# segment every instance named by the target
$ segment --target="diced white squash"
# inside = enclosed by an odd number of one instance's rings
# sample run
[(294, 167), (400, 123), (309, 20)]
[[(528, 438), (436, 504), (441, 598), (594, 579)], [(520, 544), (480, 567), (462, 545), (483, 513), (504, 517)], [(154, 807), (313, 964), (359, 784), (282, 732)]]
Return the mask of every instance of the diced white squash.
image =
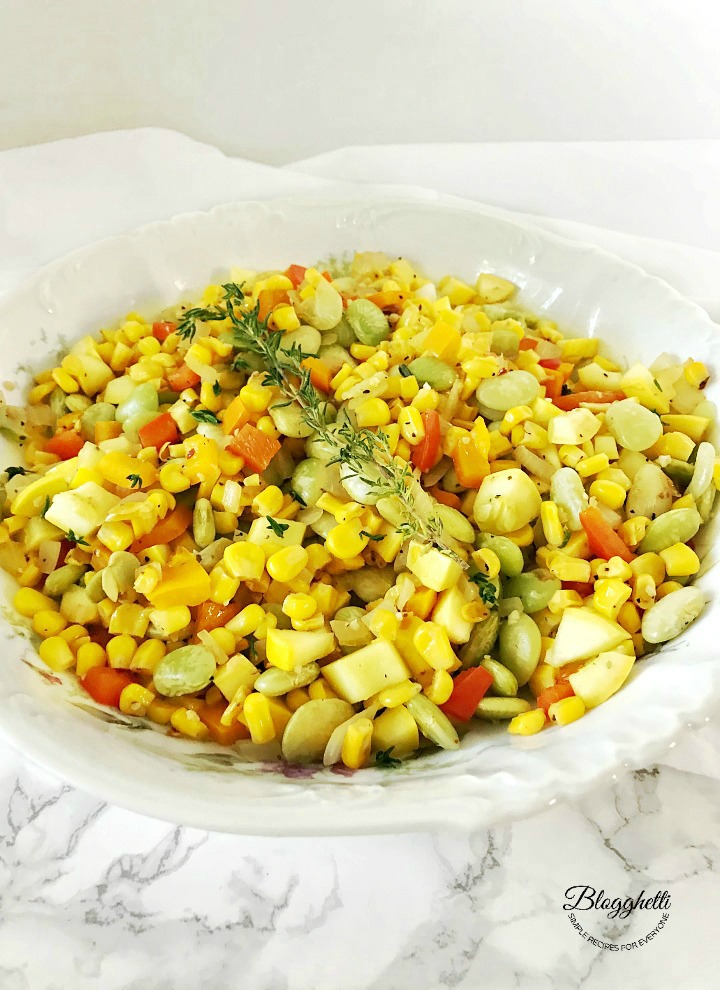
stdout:
[(326, 665), (323, 669), (323, 675), (335, 691), (347, 701), (353, 704), (365, 700), (383, 689), (410, 678), (410, 672), (394, 645), (388, 641), (377, 640), (371, 644)]
[(392, 750), (391, 757), (402, 759), (408, 756), (419, 747), (419, 733), (416, 721), (405, 706), (401, 705), (396, 707), (388, 709), (375, 719), (373, 724), (372, 747), (374, 751), (383, 751)]
[(432, 615), (432, 620), (444, 628), (451, 643), (463, 644), (469, 641), (473, 627), (473, 623), (463, 618), (461, 613), (463, 608), (467, 603), (467, 599), (457, 586), (440, 593)]
[(617, 623), (585, 608), (573, 608), (564, 610), (552, 647), (547, 651), (545, 662), (554, 667), (560, 667), (568, 663), (595, 657), (600, 653), (612, 650), (625, 640), (630, 639), (630, 634)]
[(621, 384), (621, 388), (629, 398), (637, 398), (642, 405), (651, 409), (661, 415), (667, 414), (669, 410), (670, 400), (674, 397), (675, 389), (669, 385), (664, 389), (658, 388), (658, 384), (650, 371), (643, 364), (635, 364), (625, 372)]
[(617, 692), (629, 675), (635, 662), (635, 657), (618, 651), (603, 652), (579, 670), (570, 675), (568, 679), (576, 695), (581, 698), (587, 708), (592, 708), (600, 704)]
[(354, 711), (351, 705), (339, 699), (318, 699), (307, 702), (295, 711), (286, 726), (282, 738), (282, 753), (285, 760), (298, 763), (312, 763), (321, 761), (330, 738), (335, 729), (354, 715)]
[(709, 418), (697, 415), (663, 415), (661, 418), (664, 425), (668, 427), (670, 431), (675, 431), (683, 433), (690, 437), (695, 443), (699, 443), (704, 439), (711, 422)]
[(548, 436), (551, 442), (558, 445), (578, 445), (590, 440), (596, 435), (600, 428), (600, 423), (596, 416), (587, 408), (577, 408), (555, 417), (551, 420), (548, 426)]
[(228, 701), (232, 699), (239, 688), (243, 686), (251, 687), (260, 672), (244, 655), (238, 654), (229, 659), (226, 664), (219, 668), (214, 677), (214, 683)]
[(421, 544), (414, 541), (410, 546), (408, 554), (408, 567), (411, 572), (416, 575), (425, 586), (438, 593), (453, 587), (459, 581), (462, 574), (462, 567), (456, 560), (435, 548), (428, 549)]
[(41, 543), (48, 541), (59, 540), (63, 535), (59, 529), (50, 523), (44, 518), (38, 515), (29, 519), (24, 530), (24, 539), (23, 543), (26, 550), (30, 550), (37, 549)]
[(283, 527), (288, 526), (283, 531), (282, 536), (278, 536), (273, 530), (264, 516), (254, 520), (248, 533), (248, 542), (261, 546), (267, 554), (291, 545), (301, 545), (305, 536), (307, 526), (303, 523), (293, 520), (277, 520)]
[(97, 354), (87, 353), (80, 354), (70, 353), (62, 360), (62, 368), (75, 377), (79, 383), (84, 393), (88, 396), (94, 396), (103, 390), (114, 377), (113, 371)]
[(32, 482), (19, 492), (12, 503), (11, 508), (12, 513), (27, 518), (40, 515), (44, 509), (47, 498), (52, 498), (62, 492), (66, 491), (69, 485), (68, 481), (60, 475), (48, 473)]
[(51, 505), (45, 515), (47, 520), (66, 532), (72, 531), (76, 536), (85, 537), (96, 531), (105, 520), (110, 511), (121, 500), (91, 480), (71, 491), (62, 491), (54, 497)]
[(336, 646), (336, 640), (332, 631), (323, 629), (308, 631), (285, 630), (275, 629), (268, 630), (266, 642), (267, 663), (284, 670), (291, 671), (298, 667), (318, 660), (333, 652)]

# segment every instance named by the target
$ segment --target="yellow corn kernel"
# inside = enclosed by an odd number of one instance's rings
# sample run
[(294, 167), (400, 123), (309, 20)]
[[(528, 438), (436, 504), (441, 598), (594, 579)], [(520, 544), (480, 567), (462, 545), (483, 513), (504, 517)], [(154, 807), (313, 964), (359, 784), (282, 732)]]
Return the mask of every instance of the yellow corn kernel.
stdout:
[(631, 579), (634, 572), (630, 565), (618, 556), (613, 556), (607, 561), (601, 558), (594, 559), (591, 563), (593, 574), (602, 579), (607, 579), (616, 578), (623, 582)]
[(527, 525), (515, 531), (505, 534), (508, 539), (509, 539), (518, 546), (522, 548), (529, 546), (534, 542), (534, 536), (533, 527), (529, 524), (525, 524)]
[(338, 697), (336, 693), (325, 679), (321, 677), (311, 683), (307, 689), (310, 700), (319, 700), (334, 699)]
[(611, 481), (596, 480), (591, 483), (589, 491), (590, 496), (594, 497), (604, 505), (614, 510), (618, 509), (623, 505), (626, 495), (626, 491), (621, 485)]
[(677, 432), (668, 432), (659, 438), (657, 442), (653, 447), (653, 452), (655, 456), (667, 455), (676, 459), (687, 462), (695, 447), (695, 442), (683, 433)]
[(327, 550), (336, 558), (347, 560), (360, 554), (369, 542), (369, 538), (362, 535), (362, 524), (358, 518), (337, 525), (330, 530), (325, 542)]
[(119, 707), (120, 711), (126, 714), (140, 717), (145, 716), (151, 703), (155, 698), (155, 694), (151, 691), (143, 687), (139, 684), (135, 683), (126, 686), (121, 692), (119, 702)]
[[(532, 694), (536, 697), (555, 684), (557, 677), (557, 669), (541, 661), (530, 678), (528, 685)], [(553, 640), (545, 636), (548, 642), (548, 646), (552, 644)]]
[(276, 328), (284, 332), (291, 332), (300, 328), (300, 321), (293, 307), (288, 304), (281, 304), (274, 309), (272, 315)]
[(590, 551), (587, 536), (583, 530), (572, 534), (563, 548), (564, 553), (570, 556), (579, 557), (586, 559), (590, 557)]
[(431, 411), (437, 409), (440, 397), (438, 393), (426, 384), (419, 391), (412, 401), (411, 406), (416, 409), (421, 413)]
[(265, 412), (268, 408), (274, 397), (274, 389), (261, 385), (261, 379), (251, 379), (239, 392), (240, 397), (245, 406), (249, 411), (259, 413)]
[(235, 652), (235, 636), (227, 629), (223, 627), (218, 627), (209, 632), (210, 637), (214, 640), (218, 647), (229, 657)]
[(651, 520), (645, 516), (636, 516), (623, 522), (618, 529), (618, 533), (623, 541), (629, 548), (633, 548), (639, 545), (643, 539)]
[(341, 755), (342, 762), (350, 769), (359, 769), (366, 763), (370, 754), (373, 728), (372, 719), (363, 716), (349, 725), (343, 741)]
[(416, 378), (413, 375), (403, 378), (400, 384), (400, 397), (406, 401), (411, 401), (418, 394), (420, 387)]
[[(183, 707), (178, 707), (173, 710), (169, 720), (171, 725), (176, 731), (185, 736), (198, 741), (205, 741), (209, 739), (209, 731), (200, 718), (197, 712), (191, 709)], [(148, 716), (154, 704), (153, 701), (148, 707)]]
[(648, 608), (656, 601), (656, 584), (652, 577), (648, 574), (641, 574), (635, 578), (633, 599), (636, 605), (644, 610)]
[(159, 483), (165, 491), (175, 494), (180, 492), (185, 491), (191, 487), (191, 481), (183, 472), (181, 465), (176, 462), (169, 461), (160, 469), (158, 477)]
[(222, 395), (216, 395), (211, 382), (207, 381), (203, 381), (200, 388), (200, 400), (203, 406), (214, 413), (218, 413), (222, 406)]
[(668, 577), (686, 577), (697, 573), (700, 567), (700, 560), (693, 549), (683, 543), (677, 543), (667, 549), (660, 551), (659, 555), (663, 560)]
[(479, 571), (492, 580), (497, 577), (500, 571), (500, 559), (494, 551), (488, 548), (482, 548), (472, 553), (472, 559)]
[(355, 410), (358, 428), (380, 427), (388, 425), (391, 419), (390, 410), (388, 405), (383, 399), (377, 398), (369, 398), (360, 404)]
[(399, 627), (399, 623), (396, 615), (392, 612), (385, 608), (376, 608), (368, 618), (366, 623), (373, 635), (380, 639), (390, 641), (394, 641), (397, 635)]
[(706, 382), (709, 377), (709, 372), (707, 368), (702, 362), (696, 361), (689, 361), (685, 366), (683, 373), (686, 380), (690, 385), (696, 388), (700, 387)]
[(461, 618), (468, 622), (474, 623), (483, 621), (489, 616), (489, 610), (486, 604), (480, 600), (468, 602), (461, 607), (460, 612)]
[(67, 627), (58, 634), (63, 639), (72, 646), (81, 639), (87, 638), (87, 631), (84, 626), (78, 624), (74, 624)]
[(617, 618), (617, 622), (628, 632), (632, 635), (638, 632), (641, 627), (641, 616), (637, 608), (633, 602), (627, 601), (620, 609)]
[(695, 508), (696, 506), (695, 500), (692, 495), (688, 493), (673, 501), (672, 508)]
[(285, 702), (290, 711), (294, 712), (304, 704), (311, 700), (307, 689), (303, 688), (297, 688), (290, 691), (285, 697)]
[(223, 561), (228, 572), (235, 577), (243, 581), (257, 581), (262, 578), (265, 568), (265, 555), (261, 547), (244, 541), (238, 541), (227, 547), (224, 552)]
[(116, 606), (112, 600), (106, 598), (97, 605), (100, 619), (103, 625), (107, 628), (113, 612)]
[(170, 723), (173, 713), (179, 709), (177, 702), (162, 698), (155, 698), (148, 708), (146, 714), (147, 718), (157, 724), (166, 725)]
[(416, 446), (424, 439), (425, 433), (425, 429), (420, 412), (412, 406), (401, 409), (398, 418), (398, 423), (402, 437), (412, 446)]
[(552, 614), (559, 614), (569, 607), (582, 606), (583, 600), (578, 592), (571, 590), (560, 590), (555, 592), (549, 601), (547, 607)]
[(609, 460), (606, 454), (596, 454), (582, 460), (576, 465), (576, 469), (579, 475), (584, 478), (589, 477), (609, 468)]
[(28, 588), (21, 588), (15, 595), (13, 599), (13, 606), (16, 611), (23, 616), (30, 618), (34, 617), (36, 613), (43, 611), (58, 611), (58, 603), (48, 596), (34, 589)]
[(98, 540), (106, 547), (113, 552), (125, 550), (134, 542), (134, 533), (132, 527), (129, 523), (121, 521), (105, 522), (98, 531), (97, 536)]
[(22, 587), (33, 587), (44, 577), (43, 573), (36, 563), (30, 562), (21, 573), (18, 578), (18, 584)]
[(67, 670), (75, 664), (75, 657), (68, 643), (61, 636), (52, 636), (42, 641), (40, 645), (38, 651), (41, 658), (48, 667), (55, 671), (59, 672)]
[(282, 492), (276, 485), (271, 485), (254, 497), (252, 504), (253, 511), (259, 516), (273, 516), (283, 508), (284, 497)]
[(513, 407), (507, 410), (500, 425), (499, 432), (506, 437), (509, 436), (513, 428), (523, 423), (531, 418), (533, 414), (532, 409), (526, 405), (522, 405)]
[(590, 582), (592, 575), (591, 565), (588, 561), (564, 554), (560, 549), (551, 554), (548, 563), (548, 568), (554, 576), (562, 581), (579, 582)]
[(353, 343), (350, 348), (350, 354), (356, 359), (360, 361), (364, 361), (373, 356), (376, 352), (376, 347), (359, 343)]
[(524, 736), (536, 734), (544, 728), (546, 721), (545, 712), (541, 709), (536, 709), (519, 714), (510, 721), (508, 727), (508, 733)]
[(36, 405), (42, 402), (49, 394), (53, 392), (56, 386), (54, 380), (52, 381), (38, 384), (30, 391), (28, 399), (31, 405)]
[(330, 554), (324, 546), (320, 544), (311, 544), (306, 548), (308, 555), (308, 561), (306, 568), (313, 573), (321, 569), (327, 565), (332, 558)]
[(558, 450), (558, 457), (563, 465), (574, 468), (583, 460), (584, 456), (583, 451), (579, 447), (572, 445), (561, 445)]
[(419, 684), (406, 680), (382, 690), (375, 695), (371, 700), (373, 703), (377, 703), (381, 708), (393, 708), (404, 704), (417, 694), (421, 689)]
[(550, 546), (559, 547), (565, 542), (565, 532), (560, 517), (557, 505), (552, 501), (544, 501), (541, 506), (541, 511), (540, 515), (544, 536)]
[(452, 693), (454, 683), (450, 674), (444, 670), (436, 670), (433, 675), (431, 683), (423, 689), (423, 693), (436, 705), (441, 705), (448, 701)]
[(149, 614), (149, 621), (158, 634), (166, 638), (187, 627), (191, 621), (191, 614), (189, 608), (185, 605), (176, 605), (163, 608), (152, 609)]
[(146, 633), (149, 621), (150, 610), (139, 604), (126, 602), (118, 605), (114, 611), (108, 627), (110, 634), (127, 634), (141, 639)]
[(76, 658), (76, 675), (82, 679), (91, 668), (105, 665), (107, 659), (105, 649), (98, 643), (90, 642), (82, 645), (78, 648)]
[(242, 469), (244, 465), (243, 458), (233, 454), (226, 450), (220, 450), (218, 457), (218, 462), (222, 475), (233, 479)]
[(680, 582), (670, 580), (672, 581), (666, 581), (659, 585), (657, 588), (656, 600), (659, 600), (674, 591), (678, 590), (684, 586)]
[(209, 597), (211, 601), (224, 605), (228, 604), (237, 592), (240, 586), (240, 578), (234, 576), (230, 574), (224, 563), (220, 562), (210, 571), (210, 592)]
[(242, 638), (250, 634), (255, 634), (260, 626), (265, 621), (265, 613), (262, 607), (257, 604), (250, 604), (244, 608), (233, 618), (227, 622), (225, 628), (229, 630), (235, 637)]
[(267, 698), (258, 692), (252, 692), (245, 700), (243, 706), (243, 714), (252, 738), (252, 742), (259, 745), (272, 741), (276, 737), (276, 732), (271, 715), (270, 706)]
[(631, 587), (616, 578), (597, 580), (595, 584), (592, 603), (595, 610), (609, 619), (616, 620), (623, 605), (631, 596)]
[(267, 559), (266, 566), (268, 572), (273, 579), (283, 583), (294, 579), (302, 572), (308, 561), (307, 551), (303, 547), (299, 546), (289, 546), (275, 552)]
[(666, 569), (666, 564), (663, 554), (651, 553), (645, 553), (635, 558), (629, 565), (632, 574), (636, 577), (645, 574), (651, 576), (656, 585), (660, 584), (665, 579)]
[(452, 649), (446, 630), (435, 622), (423, 622), (416, 630), (413, 637), (413, 645), (426, 659), (429, 665), (435, 670), (447, 670), (453, 667), (457, 659)]
[(126, 634), (121, 634), (110, 639), (107, 644), (106, 649), (109, 665), (115, 668), (130, 669), (136, 649), (136, 642), (132, 637)]
[(152, 673), (160, 661), (165, 656), (166, 650), (166, 645), (157, 639), (149, 639), (140, 644), (133, 657), (131, 663), (131, 669)]
[(292, 620), (307, 620), (314, 616), (317, 610), (317, 603), (311, 595), (303, 593), (297, 594), (290, 594), (286, 596), (282, 604), (282, 611)]
[(73, 394), (78, 392), (80, 387), (77, 381), (65, 370), (61, 368), (57, 368), (52, 371), (52, 378), (58, 387), (67, 394)]
[(549, 706), (548, 711), (548, 715), (551, 721), (560, 725), (566, 725), (579, 719), (586, 713), (585, 705), (581, 698), (576, 696), (572, 696), (560, 700)]

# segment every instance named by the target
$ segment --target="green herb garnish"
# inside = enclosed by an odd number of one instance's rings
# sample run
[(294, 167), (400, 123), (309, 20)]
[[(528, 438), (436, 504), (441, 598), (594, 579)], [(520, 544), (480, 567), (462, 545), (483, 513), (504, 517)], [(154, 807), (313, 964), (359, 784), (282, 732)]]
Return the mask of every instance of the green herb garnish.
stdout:
[(290, 489), (289, 494), (293, 500), (299, 503), (302, 507), (307, 507), (307, 503), (305, 501), (294, 489)]
[(89, 543), (83, 538), (74, 534), (73, 530), (69, 530), (65, 537), (68, 541), (76, 545), (89, 547)]
[(381, 534), (372, 534), (365, 530), (361, 530), (360, 535), (368, 537), (369, 541), (377, 542), (382, 541), (385, 537)]
[(568, 543), (571, 537), (571, 531), (567, 530), (564, 530), (564, 539), (559, 548), (561, 549), (565, 547)]
[(23, 476), (27, 474), (26, 469), (20, 466), (11, 466), (5, 469), (8, 476), (8, 481), (18, 475)]
[(217, 381), (213, 383), (212, 389), (213, 393), (215, 396), (219, 396), (221, 393), (222, 389), (219, 382)]
[(411, 377), (412, 373), (408, 367), (408, 366), (404, 364), (400, 364), (398, 367), (399, 374), (403, 377)]
[(289, 529), (289, 523), (280, 523), (278, 522), (270, 516), (266, 516), (268, 527), (277, 537), (282, 538), (283, 534)]
[(126, 477), (130, 484), (131, 489), (136, 488), (142, 488), (142, 479), (140, 475), (136, 474), (131, 474)]
[(190, 410), (191, 417), (200, 423), (218, 425), (220, 421), (216, 415), (209, 410), (205, 409)]
[(376, 752), (375, 759), (376, 766), (383, 769), (393, 769), (401, 764), (402, 761), (396, 758), (391, 755), (394, 747), (391, 747), (384, 751), (381, 750)]
[(41, 512), (41, 517), (44, 518), (51, 505), (51, 500), (49, 496), (46, 496), (45, 503), (43, 508)]
[(485, 575), (480, 572), (470, 576), (470, 580), (478, 586), (481, 600), (486, 604), (492, 607), (497, 605), (497, 589), (494, 583)]

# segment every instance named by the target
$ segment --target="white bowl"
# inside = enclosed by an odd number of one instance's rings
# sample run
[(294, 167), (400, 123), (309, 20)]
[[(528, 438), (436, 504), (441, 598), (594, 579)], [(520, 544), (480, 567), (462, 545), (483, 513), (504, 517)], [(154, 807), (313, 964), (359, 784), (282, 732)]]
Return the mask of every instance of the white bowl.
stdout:
[[(318, 767), (290, 776), (274, 762), (257, 763), (257, 750), (244, 743), (236, 750), (169, 737), (142, 722), (96, 707), (71, 677), (59, 677), (43, 669), (28, 631), (5, 605), (1, 629), (8, 643), (0, 670), (0, 731), (24, 754), (78, 786), (125, 807), (174, 822), (229, 832), (276, 835), (363, 833), (446, 827), (469, 829), (528, 814), (558, 799), (573, 798), (621, 770), (652, 763), (687, 721), (699, 715), (719, 692), (720, 668), (715, 658), (720, 626), (714, 595), (718, 582), (711, 549), (698, 582), (711, 600), (702, 617), (679, 639), (637, 664), (632, 678), (618, 695), (573, 725), (525, 739), (511, 737), (502, 729), (478, 724), (455, 753), (431, 752), (392, 771), (372, 768), (346, 776)], [(276, 269), (368, 249), (408, 256), (435, 278), (450, 272), (472, 281), (480, 271), (495, 271), (519, 283), (522, 301), (580, 335), (597, 335), (625, 357), (650, 362), (662, 351), (695, 357), (720, 370), (720, 336), (705, 313), (658, 279), (601, 250), (564, 239), (483, 208), (446, 197), (382, 198), (371, 192), (352, 201), (323, 198), (236, 203), (154, 224), (81, 250), (48, 267), (0, 303), (0, 329), (4, 346), (2, 377), (27, 387), (29, 370), (45, 369), (76, 337), (96, 331), (133, 308), (151, 312), (218, 278), (232, 265)], [(1, 587), (8, 603), (14, 588), (4, 574)], [(4, 464), (18, 458), (6, 445)], [(707, 397), (717, 399), (718, 384), (711, 384)]]

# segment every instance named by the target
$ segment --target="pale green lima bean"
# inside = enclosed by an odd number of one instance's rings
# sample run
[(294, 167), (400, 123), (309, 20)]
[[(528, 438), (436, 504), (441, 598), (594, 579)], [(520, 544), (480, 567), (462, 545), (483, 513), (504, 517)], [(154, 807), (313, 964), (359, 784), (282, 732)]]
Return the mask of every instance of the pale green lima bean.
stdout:
[(430, 356), (423, 356), (414, 360), (408, 365), (408, 369), (420, 384), (427, 384), (437, 392), (444, 392), (450, 389), (457, 379), (457, 375), (454, 369), (440, 359)]
[(662, 598), (645, 611), (642, 621), (642, 636), (648, 643), (657, 644), (669, 641), (682, 633), (701, 613), (705, 604), (705, 597), (698, 587), (685, 587), (674, 591)]
[(490, 534), (480, 533), (476, 539), (476, 547), (480, 549), (484, 548), (493, 550), (497, 556), (500, 562), (501, 573), (507, 577), (515, 577), (522, 572), (524, 565), (524, 559), (521, 549), (509, 538)]
[(669, 510), (650, 523), (639, 548), (640, 553), (652, 552), (657, 553), (672, 546), (676, 543), (685, 543), (696, 535), (702, 522), (699, 512), (694, 508), (680, 508)]
[(293, 671), (289, 672), (275, 668), (269, 669), (260, 674), (254, 683), (254, 690), (270, 697), (278, 697), (286, 694), (290, 691), (310, 684), (319, 676), (320, 670), (319, 665), (313, 662), (305, 665)]
[(215, 540), (216, 534), (216, 530), (213, 511), (211, 501), (205, 498), (198, 498), (193, 509), (193, 536), (196, 543), (201, 550), (206, 548)]
[(516, 695), (518, 690), (518, 681), (514, 674), (506, 667), (501, 663), (493, 658), (487, 657), (480, 662), (479, 666), (483, 667), (493, 678), (491, 689), (495, 694), (504, 697), (512, 697)]
[(508, 580), (504, 586), (504, 598), (519, 598), (523, 604), (524, 611), (529, 614), (533, 614), (547, 607), (548, 603), (555, 593), (561, 589), (561, 581), (549, 575), (541, 577), (539, 572), (529, 571)]
[(524, 699), (513, 697), (504, 697), (486, 696), (479, 703), (476, 710), (476, 715), (484, 720), (496, 721), (510, 720), (516, 716), (532, 709), (532, 705)]
[(541, 636), (539, 628), (531, 617), (523, 613), (513, 613), (501, 626), (499, 639), (500, 649), (500, 661), (516, 676), (519, 688), (526, 684), (534, 672), (538, 664), (541, 650)]
[(450, 721), (442, 711), (423, 694), (417, 694), (406, 703), (406, 707), (413, 717), (424, 736), (441, 748), (450, 750), (459, 748), (460, 744), (458, 734)]

